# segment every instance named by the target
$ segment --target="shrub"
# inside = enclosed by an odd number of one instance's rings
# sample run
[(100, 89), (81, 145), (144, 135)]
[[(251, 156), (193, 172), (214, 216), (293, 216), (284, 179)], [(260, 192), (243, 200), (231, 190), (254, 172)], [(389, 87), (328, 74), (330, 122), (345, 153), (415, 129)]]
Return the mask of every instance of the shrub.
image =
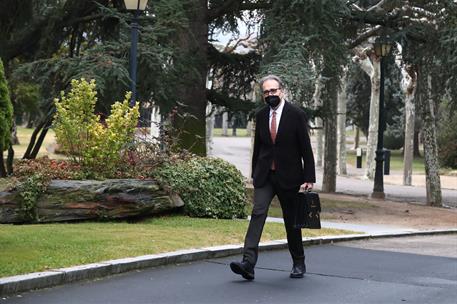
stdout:
[(38, 217), (36, 210), (37, 201), (40, 195), (45, 192), (49, 183), (49, 179), (39, 174), (32, 174), (17, 185), (17, 191), (21, 199), (19, 202), (19, 211), (25, 221), (37, 221)]
[(185, 203), (184, 209), (186, 214), (195, 217), (223, 218), (227, 219), (234, 218), (246, 218), (246, 207), (247, 199), (243, 175), (234, 166), (223, 160), (215, 158), (208, 158), (195, 156), (187, 160), (182, 160), (166, 164), (154, 172), (155, 178), (163, 184), (169, 186), (171, 190), (179, 194)]
[(61, 99), (55, 100), (57, 110), (54, 124), (57, 140), (64, 150), (68, 152), (75, 163), (79, 164), (88, 174), (88, 176), (97, 178), (114, 176), (116, 170), (120, 164), (122, 151), (134, 138), (134, 134), (139, 115), (139, 107), (138, 102), (132, 109), (129, 105), (130, 93), (126, 94), (123, 102), (117, 102), (112, 105), (111, 113), (103, 125), (99, 116), (93, 113), (97, 98), (95, 80), (88, 82), (82, 79), (71, 81), (72, 88), (68, 94), (61, 93)]
[(402, 148), (404, 144), (404, 135), (403, 130), (398, 130), (389, 128), (385, 131), (384, 136), (384, 148), (393, 150), (397, 150)]
[(0, 58), (0, 148), (0, 152), (7, 150), (10, 144), (10, 140), (11, 132), (13, 121), (13, 107), (11, 102), (10, 97), (9, 91), (6, 79), (4, 73), (3, 63)]
[(17, 160), (15, 164), (15, 169), (14, 176), (20, 179), (26, 178), (34, 174), (38, 174), (44, 177), (49, 180), (54, 179), (66, 179), (75, 180), (84, 179), (85, 177), (84, 173), (79, 165), (69, 161), (65, 160), (58, 160), (50, 159), (46, 156), (41, 158), (35, 159), (25, 159)]

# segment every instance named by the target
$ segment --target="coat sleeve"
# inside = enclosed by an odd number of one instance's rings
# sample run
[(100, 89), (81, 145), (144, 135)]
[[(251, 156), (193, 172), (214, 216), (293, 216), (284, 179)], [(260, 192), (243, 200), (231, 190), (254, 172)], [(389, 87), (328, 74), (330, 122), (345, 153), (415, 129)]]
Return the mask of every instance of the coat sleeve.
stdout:
[(300, 109), (299, 117), (298, 132), (301, 155), (302, 156), (304, 173), (303, 180), (305, 182), (314, 183), (316, 182), (315, 171), (315, 165), (313, 153), (310, 140), (308, 125), (308, 120), (305, 113)]
[(259, 119), (258, 120), (258, 115), (256, 115), (255, 124), (255, 130), (254, 143), (252, 159), (251, 177), (254, 178), (254, 172), (256, 167), (259, 154), (260, 144), (260, 133), (258, 125)]

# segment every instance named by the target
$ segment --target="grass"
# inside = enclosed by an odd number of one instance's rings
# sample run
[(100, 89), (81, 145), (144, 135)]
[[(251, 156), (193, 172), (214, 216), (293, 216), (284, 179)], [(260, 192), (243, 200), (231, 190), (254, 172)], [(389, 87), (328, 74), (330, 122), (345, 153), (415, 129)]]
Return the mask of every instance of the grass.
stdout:
[[(375, 205), (368, 203), (368, 200), (364, 201), (356, 201), (350, 200), (334, 199), (326, 197), (325, 198), (325, 194), (320, 194), (320, 200), (322, 211), (322, 218), (325, 218), (326, 214), (335, 211), (335, 212), (348, 210), (349, 209), (357, 209), (378, 208)], [(271, 217), (275, 217), (282, 218), (282, 212), (280, 207), (280, 203), (276, 195), (272, 201), (269, 211), (268, 215)], [(253, 202), (254, 193), (254, 189), (251, 187), (246, 188), (247, 198), (249, 202)]]
[[(400, 150), (391, 150), (390, 166), (390, 170), (395, 171), (403, 171), (403, 156)], [(421, 156), (420, 158), (414, 158), (413, 163), (413, 172), (418, 173), (425, 173), (424, 160)], [(355, 151), (347, 151), (347, 162), (355, 167), (356, 165), (356, 158)], [(362, 163), (362, 167), (366, 165), (366, 154), (364, 154)]]
[[(31, 129), (19, 126), (17, 130), (18, 139), (20, 144), (13, 146), (15, 153), (15, 158), (22, 158), (26, 150), (31, 138), (34, 129), (30, 128)], [(48, 147), (54, 145), (56, 141), (54, 131), (50, 128), (38, 153), (37, 157), (47, 156), (53, 159), (60, 159), (65, 158), (65, 156), (58, 154), (53, 153), (47, 150)]]
[(0, 178), (0, 191), (4, 191), (8, 184), (10, 180), (9, 178)]
[[(0, 277), (8, 276), (96, 262), (112, 259), (167, 252), (183, 249), (196, 248), (226, 244), (242, 244), (247, 229), (248, 221), (242, 220), (224, 220), (191, 218), (184, 216), (173, 215), (154, 218), (135, 223), (121, 222), (96, 222), (29, 225), (0, 225)], [(262, 237), (262, 241), (286, 238), (283, 224), (274, 223), (266, 223)], [(349, 233), (341, 230), (329, 229), (303, 230), (304, 236), (333, 235)]]
[[(366, 209), (379, 208), (372, 204), (365, 202), (350, 201), (336, 200), (326, 199), (321, 196), (320, 198), (322, 211), (321, 216), (322, 219), (326, 220), (330, 219), (334, 219), (336, 217), (331, 213), (336, 212), (343, 212), (354, 209)], [(281, 208), (280, 207), (279, 202), (276, 197), (270, 206), (268, 216), (273, 217), (281, 218), (283, 217)]]

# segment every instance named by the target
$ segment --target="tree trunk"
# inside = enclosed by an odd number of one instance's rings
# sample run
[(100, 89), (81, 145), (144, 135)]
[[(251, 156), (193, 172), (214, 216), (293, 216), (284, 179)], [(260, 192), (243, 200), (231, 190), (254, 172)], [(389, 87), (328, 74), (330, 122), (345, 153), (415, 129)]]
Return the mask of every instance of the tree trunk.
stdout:
[(427, 80), (426, 97), (425, 95), (421, 103), (422, 103), (423, 137), (426, 178), (427, 203), (432, 206), (442, 207), (442, 198), (440, 178), (439, 172), (438, 151), (436, 133), (436, 127), (435, 106), (432, 93), (432, 80), (431, 75), (427, 75)]
[(370, 105), (369, 122), (366, 157), (366, 165), (364, 177), (372, 180), (374, 177), (376, 163), (375, 160), (375, 153), (377, 145), (379, 122), (379, 109), (380, 87), (380, 59), (373, 52), (369, 55), (360, 53), (353, 58), (367, 74), (370, 78), (371, 82), (371, 92)]
[(17, 125), (15, 120), (13, 118), (13, 127), (11, 135), (12, 145), (18, 145), (20, 144), (17, 134)]
[[(315, 117), (315, 125), (316, 131), (315, 129), (316, 139), (316, 161), (315, 163), (316, 167), (322, 167), (323, 163), (323, 153), (324, 131), (323, 129), (324, 125), (322, 117)], [(322, 107), (322, 101), (321, 97), (322, 93), (322, 77), (320, 76), (316, 79), (314, 95), (313, 93), (314, 107), (316, 109)]]
[(326, 112), (325, 127), (325, 147), (322, 192), (332, 193), (336, 191), (336, 182), (337, 148), (337, 80), (333, 77), (328, 77), (324, 87), (326, 92), (325, 93), (324, 98)]
[(14, 150), (11, 142), (8, 149), (7, 161), (6, 163), (7, 175), (11, 175), (10, 176), (13, 174), (13, 170), (14, 154)]
[(420, 150), (420, 135), (419, 137), (420, 131), (416, 129), (414, 132), (414, 148), (413, 146), (414, 153), (414, 157), (421, 157)]
[(337, 121), (338, 133), (337, 151), (338, 155), (337, 160), (338, 161), (337, 166), (339, 175), (347, 175), (346, 156), (346, 121), (347, 99), (346, 89), (347, 85), (347, 67), (345, 67), (345, 71), (342, 80), (342, 84), (340, 89), (338, 93), (338, 100)]
[(207, 154), (210, 155), (212, 154), (213, 138), (214, 121), (215, 117), (215, 109), (214, 111), (215, 106), (209, 103), (208, 102), (206, 114), (207, 112), (206, 119), (206, 146)]
[(412, 186), (412, 179), (413, 157), (414, 136), (415, 108), (415, 104), (414, 99), (416, 90), (417, 80), (417, 74), (413, 67), (407, 66), (402, 68), (402, 73), (403, 77), (402, 82), (402, 88), (405, 95), (405, 130), (404, 153), (403, 185)]
[(222, 115), (222, 136), (228, 136), (228, 112), (223, 112)]
[(355, 150), (355, 149), (359, 148), (360, 134), (360, 129), (357, 125), (355, 128), (354, 143), (353, 149)]
[(236, 133), (237, 128), (236, 121), (236, 116), (234, 115), (232, 115), (231, 124), (232, 122), (232, 136), (235, 136), (233, 137), (237, 136), (237, 131)]
[(3, 178), (7, 176), (7, 172), (5, 167), (4, 160), (3, 145), (0, 144), (0, 178)]
[(35, 159), (36, 158), (39, 151), (50, 127), (52, 123), (52, 120), (49, 120), (42, 130), (32, 151), (30, 155), (31, 159)]
[(246, 130), (246, 134), (247, 136), (251, 136), (252, 128), (252, 122), (250, 119), (247, 123)]
[(157, 106), (153, 106), (151, 110), (150, 121), (150, 136), (153, 141), (155, 141), (159, 140), (160, 136), (160, 128), (161, 122), (162, 124), (161, 117), (160, 108)]
[(47, 124), (49, 119), (49, 114), (47, 117), (43, 118), (34, 130), (31, 136), (30, 141), (25, 152), (23, 156), (23, 159), (32, 159), (32, 151), (35, 150), (36, 142), (36, 138), (38, 135)]
[[(177, 42), (183, 53), (177, 60), (177, 66), (183, 66), (181, 73), (181, 80), (177, 85), (176, 91), (178, 96), (178, 101), (180, 105), (178, 109), (180, 114), (186, 113), (185, 117), (179, 115), (174, 121), (176, 129), (183, 130), (179, 134), (179, 144), (184, 148), (198, 155), (206, 155), (206, 109), (207, 99), (206, 94), (207, 62), (208, 28), (208, 9), (206, 0), (196, 0), (186, 2), (185, 9), (188, 19), (188, 28), (182, 30), (177, 36)], [(193, 68), (189, 68), (189, 64), (192, 64)]]
[(376, 165), (375, 158), (375, 153), (377, 145), (378, 134), (379, 124), (379, 108), (380, 86), (380, 60), (376, 56), (372, 56), (371, 61), (373, 70), (370, 76), (371, 82), (371, 93), (370, 104), (369, 123), (367, 145), (366, 162), (365, 177), (371, 180), (374, 179), (375, 165)]

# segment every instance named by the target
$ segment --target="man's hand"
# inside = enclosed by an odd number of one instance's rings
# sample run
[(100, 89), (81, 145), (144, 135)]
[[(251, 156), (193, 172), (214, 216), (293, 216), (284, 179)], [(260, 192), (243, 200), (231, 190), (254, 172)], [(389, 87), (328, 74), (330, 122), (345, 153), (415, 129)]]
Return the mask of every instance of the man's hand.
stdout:
[(299, 192), (311, 191), (313, 188), (313, 183), (310, 183), (307, 182), (303, 183), (300, 187)]

